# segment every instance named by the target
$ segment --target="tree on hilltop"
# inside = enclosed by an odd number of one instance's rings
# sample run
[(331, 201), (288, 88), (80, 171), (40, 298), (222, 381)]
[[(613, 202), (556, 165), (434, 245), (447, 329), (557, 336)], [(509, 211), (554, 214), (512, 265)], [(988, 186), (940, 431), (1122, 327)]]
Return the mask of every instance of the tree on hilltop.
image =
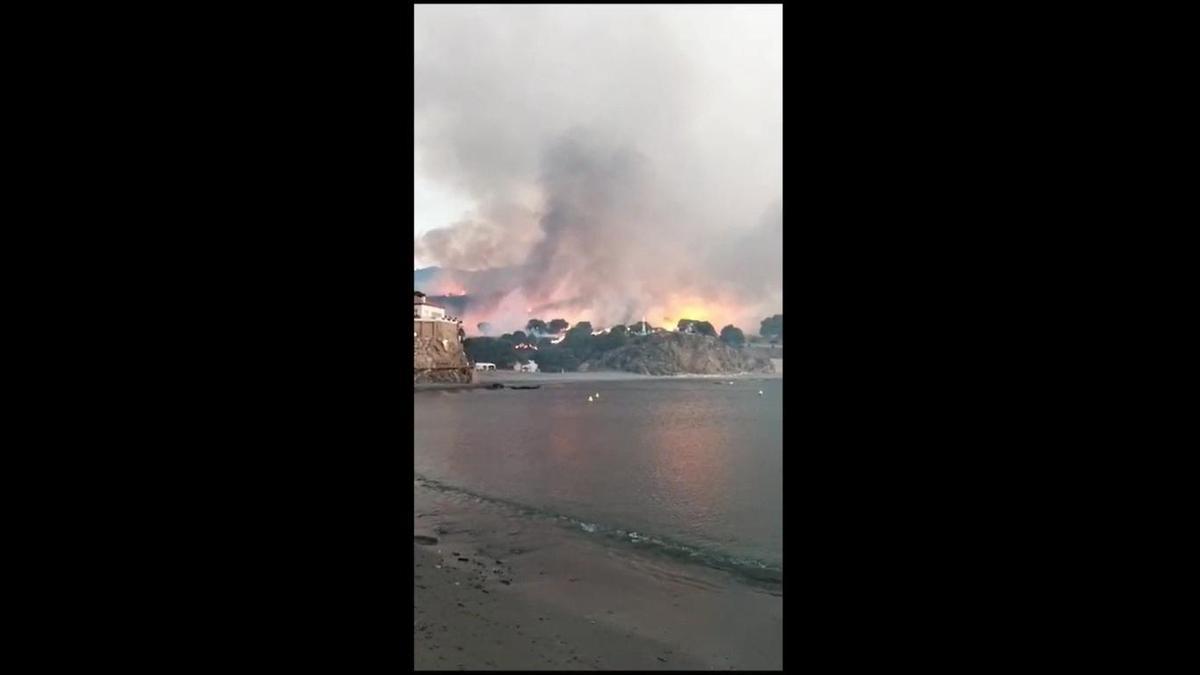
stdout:
[(565, 339), (561, 343), (563, 347), (573, 350), (584, 356), (593, 344), (592, 327), (589, 321), (581, 321), (567, 331)]
[(726, 326), (721, 330), (720, 339), (725, 343), (731, 346), (739, 348), (745, 345), (745, 336), (743, 331), (731, 324)]
[(775, 338), (779, 341), (782, 341), (783, 335), (783, 317), (781, 313), (776, 315), (763, 319), (760, 326), (760, 336), (771, 338)]

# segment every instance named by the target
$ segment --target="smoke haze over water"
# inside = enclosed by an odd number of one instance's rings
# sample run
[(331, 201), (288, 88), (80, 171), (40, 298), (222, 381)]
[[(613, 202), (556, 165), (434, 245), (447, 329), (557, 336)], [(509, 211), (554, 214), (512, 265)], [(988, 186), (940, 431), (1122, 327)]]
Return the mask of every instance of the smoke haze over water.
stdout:
[(759, 319), (782, 311), (782, 31), (780, 6), (415, 6), (415, 167), (418, 193), (432, 185), (461, 204), (461, 216), (446, 221), (447, 209), (416, 212), (415, 263), (467, 270), (485, 287), (465, 287), (466, 279), (439, 279), (435, 293), (454, 289), (489, 300), (473, 304), (464, 317), (470, 329), (481, 320), (507, 331), (524, 324), (529, 317), (589, 320), (597, 327), (646, 319), (658, 325), (686, 317), (736, 324), (755, 333)]

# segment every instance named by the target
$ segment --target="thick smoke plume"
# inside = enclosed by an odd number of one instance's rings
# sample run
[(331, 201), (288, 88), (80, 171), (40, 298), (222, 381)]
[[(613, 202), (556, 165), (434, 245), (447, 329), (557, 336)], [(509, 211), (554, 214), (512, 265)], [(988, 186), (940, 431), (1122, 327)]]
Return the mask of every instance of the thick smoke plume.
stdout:
[(416, 171), (425, 180), (456, 191), (470, 206), (460, 219), (417, 230), (417, 259), (449, 269), (435, 279), (433, 293), (464, 293), (480, 301), (464, 305), (466, 326), (486, 321), (502, 331), (522, 326), (529, 317), (588, 320), (598, 327), (646, 319), (659, 325), (687, 317), (756, 330), (759, 319), (782, 311), (782, 155), (781, 11), (778, 6), (442, 6), (415, 7), (415, 117)]

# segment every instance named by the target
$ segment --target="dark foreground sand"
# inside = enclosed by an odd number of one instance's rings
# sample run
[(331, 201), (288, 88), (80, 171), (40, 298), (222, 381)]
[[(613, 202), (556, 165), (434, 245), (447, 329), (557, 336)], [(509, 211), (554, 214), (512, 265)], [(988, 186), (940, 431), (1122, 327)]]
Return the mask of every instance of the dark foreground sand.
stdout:
[(782, 591), (765, 591), (740, 584), (723, 573), (679, 563), (637, 557), (582, 538), (554, 537), (531, 551), (501, 545), (499, 539), (462, 533), (439, 534), (418, 520), (416, 534), (438, 538), (438, 543), (414, 543), (415, 578), (414, 627), (414, 664), (417, 670), (440, 669), (782, 669)]

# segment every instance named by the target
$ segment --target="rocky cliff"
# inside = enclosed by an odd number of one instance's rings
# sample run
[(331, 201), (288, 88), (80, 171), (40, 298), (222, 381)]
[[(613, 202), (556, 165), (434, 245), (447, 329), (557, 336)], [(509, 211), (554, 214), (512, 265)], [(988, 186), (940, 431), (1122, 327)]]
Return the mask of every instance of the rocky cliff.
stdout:
[(769, 373), (774, 371), (771, 360), (754, 354), (748, 351), (728, 346), (717, 338), (672, 332), (666, 332), (633, 339), (630, 344), (602, 354), (580, 366), (580, 370), (617, 370), (652, 375), (707, 374), (729, 374), (745, 372)]
[(473, 369), (458, 339), (457, 326), (453, 323), (438, 321), (414, 321), (414, 383), (447, 382), (457, 382), (468, 383), (473, 381)]

